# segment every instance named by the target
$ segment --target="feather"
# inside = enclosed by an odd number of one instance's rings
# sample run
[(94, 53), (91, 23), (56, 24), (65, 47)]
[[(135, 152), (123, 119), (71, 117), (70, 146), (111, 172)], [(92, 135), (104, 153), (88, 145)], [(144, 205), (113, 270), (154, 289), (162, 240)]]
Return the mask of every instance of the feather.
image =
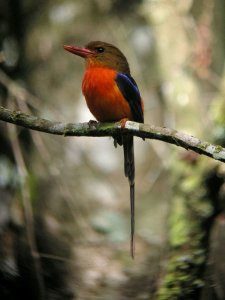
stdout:
[(121, 73), (118, 73), (116, 78), (116, 82), (121, 92), (128, 103), (132, 112), (133, 117), (133, 121), (139, 122), (142, 123), (144, 122), (142, 106), (142, 102), (139, 90), (136, 83), (133, 78), (129, 75)]

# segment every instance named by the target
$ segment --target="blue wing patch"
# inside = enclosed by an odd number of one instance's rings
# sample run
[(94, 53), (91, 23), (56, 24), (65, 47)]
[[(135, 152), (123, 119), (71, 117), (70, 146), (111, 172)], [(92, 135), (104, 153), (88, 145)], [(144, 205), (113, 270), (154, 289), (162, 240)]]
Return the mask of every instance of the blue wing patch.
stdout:
[(133, 115), (134, 121), (142, 123), (144, 123), (143, 110), (142, 112), (141, 102), (141, 98), (139, 90), (135, 81), (131, 76), (126, 74), (120, 73), (118, 73), (116, 78), (116, 82), (120, 90), (124, 97), (128, 102), (130, 106)]

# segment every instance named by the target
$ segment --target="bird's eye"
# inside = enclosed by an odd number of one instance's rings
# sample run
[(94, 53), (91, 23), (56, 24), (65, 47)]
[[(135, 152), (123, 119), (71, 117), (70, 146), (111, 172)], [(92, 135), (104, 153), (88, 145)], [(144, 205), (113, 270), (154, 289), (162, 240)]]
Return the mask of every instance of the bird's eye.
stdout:
[(106, 50), (102, 47), (97, 47), (96, 50), (98, 53), (102, 53)]

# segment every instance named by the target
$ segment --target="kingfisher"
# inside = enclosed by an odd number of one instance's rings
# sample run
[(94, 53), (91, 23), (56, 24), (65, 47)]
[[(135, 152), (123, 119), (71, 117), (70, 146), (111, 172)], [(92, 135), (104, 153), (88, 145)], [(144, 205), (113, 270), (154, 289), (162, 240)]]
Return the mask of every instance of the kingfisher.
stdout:
[[(130, 72), (130, 68), (127, 60), (124, 54), (116, 47), (112, 44), (100, 41), (92, 41), (84, 47), (80, 47), (72, 45), (64, 45), (64, 49), (85, 59), (85, 63), (86, 67), (82, 83), (82, 91), (89, 109), (98, 122), (120, 122), (122, 128), (124, 128), (127, 120), (144, 123), (144, 105), (137, 85)], [(135, 169), (133, 136), (129, 134), (121, 134), (123, 135), (114, 137), (114, 146), (118, 144), (123, 146), (124, 154), (124, 172), (129, 181), (130, 189), (131, 228), (131, 234), (130, 247), (131, 257), (134, 258), (135, 248), (134, 240), (135, 224)]]

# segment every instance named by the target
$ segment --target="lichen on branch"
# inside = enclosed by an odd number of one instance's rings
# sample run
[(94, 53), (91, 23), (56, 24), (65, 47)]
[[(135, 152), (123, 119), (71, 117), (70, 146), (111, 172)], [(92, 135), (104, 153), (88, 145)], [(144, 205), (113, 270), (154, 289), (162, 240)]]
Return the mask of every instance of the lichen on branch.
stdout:
[(56, 135), (71, 136), (90, 136), (94, 137), (113, 136), (121, 134), (131, 134), (135, 136), (147, 139), (155, 139), (181, 147), (212, 158), (220, 161), (225, 162), (225, 150), (222, 146), (210, 144), (209, 142), (205, 142), (191, 135), (184, 133), (182, 133), (176, 130), (164, 127), (160, 127), (152, 125), (138, 123), (131, 121), (126, 121), (125, 128), (121, 128), (120, 123), (100, 123), (96, 122), (80, 123), (65, 123), (47, 120), (36, 116), (26, 114), (20, 111), (12, 111), (3, 107), (0, 107), (0, 120), (24, 127), (30, 129)]

